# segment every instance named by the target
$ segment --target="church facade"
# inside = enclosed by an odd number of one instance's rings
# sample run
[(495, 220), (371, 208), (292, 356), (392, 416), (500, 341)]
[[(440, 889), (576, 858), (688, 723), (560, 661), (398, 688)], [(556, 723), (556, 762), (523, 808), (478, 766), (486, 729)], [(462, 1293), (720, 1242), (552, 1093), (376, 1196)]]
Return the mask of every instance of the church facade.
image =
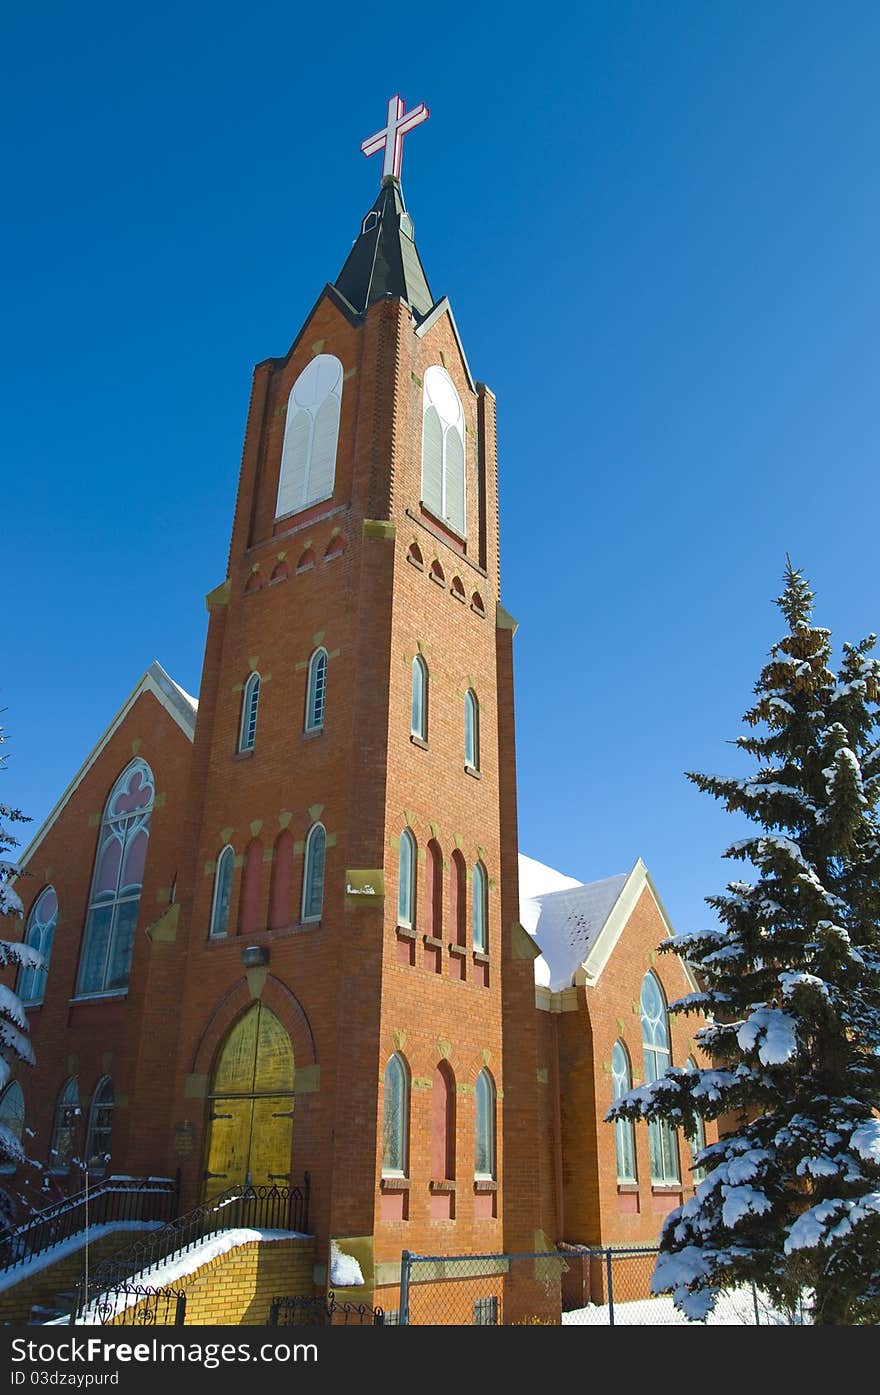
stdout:
[[(393, 1308), (402, 1249), (429, 1255), (545, 1251), (558, 1243), (625, 1244), (655, 1241), (664, 1214), (689, 1193), (694, 1141), (648, 1125), (606, 1125), (603, 1116), (616, 1094), (695, 1053), (695, 1023), (668, 1017), (667, 1003), (693, 988), (686, 964), (654, 950), (671, 926), (645, 866), (587, 887), (520, 856), (517, 830), (513, 664), (514, 622), (501, 602), (494, 394), (472, 375), (448, 300), (432, 297), (396, 173), (387, 174), (338, 278), (325, 287), (287, 354), (254, 369), (226, 578), (207, 596), (209, 623), (198, 700), (183, 692), (156, 662), (147, 670), (24, 854), (24, 920), (3, 929), (42, 948), (48, 967), (19, 975), (37, 1065), (18, 1072), (0, 1099), (0, 1118), (47, 1168), (50, 1200), (110, 1171), (134, 1176), (179, 1175), (182, 1212), (239, 1185), (298, 1186), (309, 1175), (309, 1228), (316, 1238), (315, 1286), (329, 1286), (331, 1246), (358, 1260), (364, 1296)], [(20, 1167), (5, 1189), (27, 1189), (28, 1169)]]

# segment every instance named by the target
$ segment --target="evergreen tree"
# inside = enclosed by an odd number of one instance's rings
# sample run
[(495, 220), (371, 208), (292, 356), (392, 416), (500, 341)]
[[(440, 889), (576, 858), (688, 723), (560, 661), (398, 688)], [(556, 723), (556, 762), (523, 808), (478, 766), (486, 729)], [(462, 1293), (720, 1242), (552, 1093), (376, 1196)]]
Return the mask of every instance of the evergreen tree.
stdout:
[[(28, 1038), (28, 1021), (20, 1000), (9, 986), (0, 983), (0, 1093), (9, 1081), (11, 1062), (34, 1063), (33, 1049)], [(0, 803), (0, 916), (22, 917), (23, 905), (10, 881), (21, 872), (11, 856), (11, 851), (20, 842), (10, 831), (9, 824), (30, 821), (22, 812)], [(30, 967), (42, 967), (42, 955), (25, 944), (0, 940), (0, 968), (15, 965)], [(0, 1123), (0, 1163), (10, 1162), (16, 1165), (25, 1160), (21, 1142), (9, 1128)], [(0, 747), (7, 741), (0, 727)], [(0, 753), (0, 771), (6, 763)]]
[(725, 893), (705, 898), (718, 914), (721, 927), (668, 938), (657, 948), (682, 955), (692, 965), (701, 989), (669, 1005), (673, 1013), (705, 1013), (710, 1021), (696, 1036), (712, 1065), (694, 1070), (670, 1068), (662, 1080), (631, 1090), (606, 1117), (661, 1118), (692, 1135), (695, 1117), (718, 1120), (723, 1133), (697, 1159), (707, 1171), (692, 1197), (666, 1219), (652, 1282), (655, 1293), (671, 1292), (677, 1307), (694, 1319), (706, 1318), (722, 1289), (752, 1281), (787, 1311), (803, 1297), (816, 1324), (880, 1324), (880, 876), (880, 743), (877, 738), (880, 661), (870, 655), (876, 636), (844, 646), (838, 673), (831, 672), (830, 632), (811, 624), (813, 596), (802, 574), (789, 560), (779, 606), (788, 624), (754, 688), (756, 700), (743, 719), (750, 730), (735, 743), (758, 763), (749, 779), (726, 778), (688, 772), (688, 779), (733, 810), (742, 812), (761, 830), (729, 846), (723, 856), (751, 863), (755, 879), (729, 881)]

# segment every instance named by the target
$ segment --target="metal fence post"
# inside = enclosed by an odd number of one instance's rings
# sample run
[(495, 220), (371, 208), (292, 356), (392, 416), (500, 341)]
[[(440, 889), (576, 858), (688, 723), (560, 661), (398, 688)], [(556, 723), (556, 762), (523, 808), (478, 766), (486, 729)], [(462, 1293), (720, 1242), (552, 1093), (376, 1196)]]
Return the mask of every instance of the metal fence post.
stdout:
[(606, 1268), (609, 1314), (609, 1325), (614, 1326), (613, 1287), (613, 1271), (612, 1250), (606, 1247)]
[(180, 1292), (177, 1297), (174, 1324), (176, 1326), (185, 1324), (185, 1317), (187, 1301), (187, 1297), (185, 1292)]
[(409, 1297), (411, 1254), (408, 1250), (403, 1250), (401, 1257), (401, 1273), (399, 1306), (398, 1325), (409, 1325)]

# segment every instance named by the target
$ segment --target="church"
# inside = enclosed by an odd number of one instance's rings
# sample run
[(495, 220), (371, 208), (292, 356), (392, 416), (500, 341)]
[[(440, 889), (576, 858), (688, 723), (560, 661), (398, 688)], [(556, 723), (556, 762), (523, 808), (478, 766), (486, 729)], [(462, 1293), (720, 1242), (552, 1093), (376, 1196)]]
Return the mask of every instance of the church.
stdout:
[[(336, 278), (324, 286), (284, 356), (264, 359), (253, 372), (226, 576), (207, 593), (208, 625), (199, 695), (188, 695), (153, 661), (84, 761), (22, 857), (23, 920), (6, 919), (0, 934), (38, 947), (45, 966), (6, 977), (24, 1003), (37, 1064), (15, 1070), (0, 1099), (0, 1120), (46, 1169), (41, 1205), (109, 1177), (178, 1177), (180, 1214), (238, 1187), (307, 1188), (313, 1289), (332, 1288), (331, 1253), (356, 1259), (359, 1299), (395, 1309), (403, 1250), (430, 1256), (547, 1252), (561, 1245), (655, 1244), (665, 1214), (692, 1193), (699, 1138), (684, 1139), (666, 1126), (603, 1121), (613, 1098), (695, 1055), (699, 1020), (668, 1015), (667, 1005), (696, 986), (686, 963), (655, 948), (673, 929), (643, 861), (587, 886), (520, 853), (517, 828), (514, 657), (516, 623), (502, 602), (494, 392), (472, 372), (449, 300), (431, 290), (400, 183), (402, 137), (428, 115), (393, 97), (386, 127), (361, 148), (385, 156), (380, 189)], [(8, 1167), (0, 1182), (11, 1199), (27, 1190), (33, 1169)]]

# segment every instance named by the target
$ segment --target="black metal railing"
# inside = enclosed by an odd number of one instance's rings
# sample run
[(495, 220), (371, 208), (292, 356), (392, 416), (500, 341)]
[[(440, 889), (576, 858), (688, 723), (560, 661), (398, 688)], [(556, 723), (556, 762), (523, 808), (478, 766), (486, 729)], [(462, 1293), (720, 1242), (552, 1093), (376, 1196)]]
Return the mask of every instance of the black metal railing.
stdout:
[(310, 1178), (307, 1172), (302, 1186), (242, 1186), (234, 1187), (163, 1226), (148, 1233), (117, 1253), (97, 1262), (88, 1275), (78, 1282), (70, 1323), (75, 1323), (89, 1306), (99, 1301), (104, 1293), (130, 1282), (136, 1277), (140, 1282), (163, 1265), (192, 1250), (214, 1234), (240, 1228), (277, 1230), (306, 1233), (308, 1224)]
[(384, 1325), (384, 1310), (380, 1307), (336, 1301), (335, 1293), (330, 1292), (325, 1295), (300, 1295), (273, 1298), (268, 1315), (268, 1326)]
[(185, 1291), (172, 1288), (155, 1288), (147, 1285), (119, 1284), (115, 1288), (105, 1291), (94, 1304), (89, 1316), (94, 1323), (104, 1325), (137, 1326), (168, 1325), (175, 1326), (184, 1325), (187, 1299)]
[(132, 1223), (166, 1223), (177, 1211), (179, 1178), (110, 1176), (40, 1211), (18, 1227), (0, 1236), (0, 1271), (11, 1270), (79, 1233), (98, 1225)]

